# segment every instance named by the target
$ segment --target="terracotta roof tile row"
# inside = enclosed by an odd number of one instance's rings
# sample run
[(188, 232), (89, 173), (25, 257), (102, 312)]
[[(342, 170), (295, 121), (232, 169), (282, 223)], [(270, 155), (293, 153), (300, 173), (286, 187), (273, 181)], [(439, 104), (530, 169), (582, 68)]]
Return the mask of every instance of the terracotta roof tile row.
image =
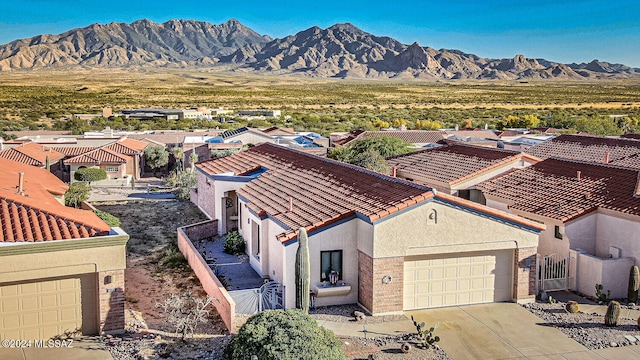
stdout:
[[(47, 170), (24, 164), (0, 158), (0, 166), (3, 170), (0, 174), (0, 242), (61, 240), (66, 239), (83, 238), (107, 234), (111, 228), (91, 211), (76, 209), (64, 206), (54, 196), (62, 196), (69, 187)], [(19, 173), (23, 173), (23, 183), (22, 192), (18, 191)]]
[[(305, 227), (310, 231), (334, 221), (359, 214), (373, 221), (395, 212), (400, 208), (423, 201), (433, 196), (430, 189), (354, 166), (292, 150), (267, 143), (227, 157), (213, 160), (197, 164), (200, 169), (211, 175), (232, 171), (237, 175), (242, 175), (264, 166), (268, 170), (237, 191), (238, 195), (249, 200), (248, 208), (259, 214), (267, 214), (291, 229), (279, 237), (283, 242), (295, 238), (298, 227)], [(293, 206), (290, 210), (290, 198)]]
[(525, 150), (526, 153), (542, 159), (551, 158), (558, 158), (598, 163), (607, 163), (606, 158), (609, 164), (636, 168), (640, 170), (640, 160), (637, 159), (640, 155), (640, 141), (630, 139), (612, 138), (605, 138), (590, 136), (568, 135), (561, 135), (550, 140), (531, 147)]
[(638, 170), (606, 165), (557, 159), (547, 159), (527, 168), (511, 171), (477, 185), (487, 197), (492, 196), (500, 198), (512, 203), (509, 208), (515, 210), (564, 221), (570, 220), (600, 208), (608, 209), (634, 215), (640, 215), (640, 199), (636, 196), (639, 178)]
[(238, 195), (248, 201), (247, 206), (254, 212), (261, 216), (270, 216), (288, 228), (285, 232), (277, 236), (280, 241), (287, 242), (296, 238), (298, 227), (305, 227), (309, 232), (338, 221), (355, 216), (363, 217), (373, 222), (416, 204), (431, 199), (434, 195), (430, 188), (380, 174), (355, 166), (285, 148), (270, 143), (266, 143), (241, 152), (222, 158), (199, 163), (197, 168), (210, 175), (232, 172), (238, 176), (250, 173), (263, 167), (267, 170), (236, 191)]
[(63, 154), (67, 157), (74, 157), (91, 151), (97, 149), (97, 147), (53, 147), (53, 149)]
[(64, 158), (64, 154), (43, 145), (31, 142), (0, 151), (0, 158), (3, 158), (15, 161), (34, 166), (41, 167), (45, 167), (47, 156), (51, 164)]
[(74, 157), (63, 161), (66, 165), (75, 164), (122, 164), (127, 162), (126, 158), (112, 150), (105, 147), (102, 147)]
[(449, 145), (415, 152), (388, 158), (387, 163), (399, 171), (437, 182), (447, 183), (451, 185), (469, 178), (489, 171), (504, 164), (520, 160), (522, 156), (519, 152), (494, 148), (492, 148), (455, 143)]
[(133, 139), (125, 138), (113, 143), (105, 146), (105, 148), (113, 151), (120, 154), (128, 155), (132, 155), (141, 154), (144, 150), (149, 144), (150, 142)]

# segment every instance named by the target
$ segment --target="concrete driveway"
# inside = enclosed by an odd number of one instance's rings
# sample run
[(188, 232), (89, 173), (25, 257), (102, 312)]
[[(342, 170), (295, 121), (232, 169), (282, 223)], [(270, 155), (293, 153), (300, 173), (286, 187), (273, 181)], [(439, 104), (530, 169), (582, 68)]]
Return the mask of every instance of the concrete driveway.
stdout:
[(542, 325), (543, 321), (520, 306), (513, 303), (492, 303), (487, 304), (463, 306), (435, 309), (411, 311), (406, 312), (407, 317), (413, 316), (419, 321), (425, 321), (430, 327), (435, 323), (439, 323), (439, 327), (434, 333), (442, 338), (439, 344), (452, 359), (577, 359), (584, 360), (609, 358), (591, 351), (565, 335), (553, 327)]

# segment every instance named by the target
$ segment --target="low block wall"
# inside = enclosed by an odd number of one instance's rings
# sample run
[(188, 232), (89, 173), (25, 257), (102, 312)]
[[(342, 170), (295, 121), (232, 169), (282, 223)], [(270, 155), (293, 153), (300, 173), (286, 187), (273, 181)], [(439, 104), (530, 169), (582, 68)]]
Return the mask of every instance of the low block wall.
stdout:
[(571, 250), (572, 258), (575, 253), (576, 263), (576, 285), (574, 290), (589, 296), (595, 296), (595, 284), (603, 284), (603, 291), (606, 295), (606, 290), (611, 290), (611, 298), (627, 298), (628, 281), (630, 268), (635, 264), (634, 258), (601, 258), (579, 251)]
[(210, 226), (217, 228), (215, 221), (207, 221), (212, 224), (193, 224), (196, 226), (189, 226), (178, 229), (178, 246), (201, 283), (204, 289), (208, 295), (216, 299), (213, 303), (229, 331), (234, 333), (235, 329), (235, 310), (236, 304), (202, 257), (192, 243), (186, 233), (194, 233), (192, 234), (202, 233)]

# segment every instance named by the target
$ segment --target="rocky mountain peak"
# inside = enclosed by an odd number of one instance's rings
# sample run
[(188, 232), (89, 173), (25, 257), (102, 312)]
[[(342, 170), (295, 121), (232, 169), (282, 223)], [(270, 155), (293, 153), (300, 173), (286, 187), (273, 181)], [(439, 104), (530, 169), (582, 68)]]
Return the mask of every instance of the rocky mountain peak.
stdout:
[(324, 29), (315, 26), (280, 39), (274, 39), (257, 33), (234, 19), (218, 25), (193, 20), (173, 19), (159, 25), (148, 19), (141, 19), (129, 24), (113, 22), (106, 25), (94, 24), (57, 35), (42, 35), (16, 41), (0, 46), (0, 71), (47, 68), (61, 66), (100, 66), (117, 67), (140, 66), (216, 66), (220, 64), (232, 65), (237, 71), (270, 72), (294, 74), (300, 76), (329, 77), (449, 79), (548, 79), (553, 78), (574, 79), (623, 78), (640, 76), (640, 70), (623, 65), (594, 60), (589, 63), (565, 65), (542, 59), (528, 58), (521, 54), (505, 59), (490, 59), (456, 50), (437, 50), (414, 43), (406, 45), (390, 37), (372, 35), (347, 22), (334, 25)]

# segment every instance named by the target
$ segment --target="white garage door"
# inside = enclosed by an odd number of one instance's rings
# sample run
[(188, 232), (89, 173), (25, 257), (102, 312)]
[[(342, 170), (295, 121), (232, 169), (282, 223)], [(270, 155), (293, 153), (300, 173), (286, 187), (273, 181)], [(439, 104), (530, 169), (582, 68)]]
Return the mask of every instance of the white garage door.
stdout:
[(509, 301), (512, 297), (512, 272), (513, 250), (503, 250), (501, 251), (451, 254), (446, 256), (410, 257), (405, 260), (404, 269), (404, 309), (407, 310), (502, 301)]
[(60, 279), (0, 286), (0, 339), (48, 339), (53, 336), (77, 329), (82, 329), (82, 304), (81, 281), (80, 277)]

